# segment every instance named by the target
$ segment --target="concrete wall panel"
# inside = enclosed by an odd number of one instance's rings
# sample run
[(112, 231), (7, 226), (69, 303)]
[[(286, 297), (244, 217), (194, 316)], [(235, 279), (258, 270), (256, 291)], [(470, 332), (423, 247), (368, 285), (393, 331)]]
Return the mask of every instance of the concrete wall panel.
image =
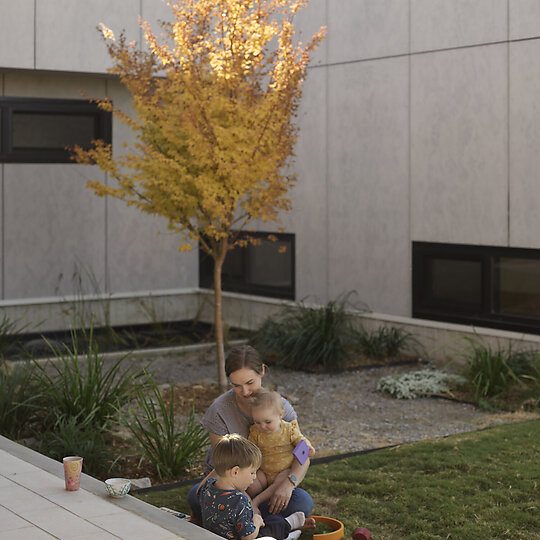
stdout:
[(327, 75), (327, 67), (310, 70), (304, 88), (304, 94), (298, 117), (299, 136), (295, 150), (296, 154), (294, 169), (297, 175), (297, 184), (291, 192), (292, 211), (283, 215), (283, 223), (286, 231), (296, 233), (296, 298), (300, 300), (308, 296), (316, 298), (323, 303), (327, 301), (327, 230), (328, 226), (327, 211), (326, 156), (326, 90), (325, 79)]
[(329, 163), (329, 243), (328, 247), (330, 298), (335, 298), (340, 294), (354, 289), (358, 292), (360, 300), (367, 303), (372, 310), (402, 314), (409, 313), (410, 304), (408, 292), (410, 287), (409, 268), (408, 184), (408, 58), (397, 58), (329, 68), (329, 111), (328, 143)]
[[(96, 198), (86, 189), (78, 165), (62, 164), (51, 165), (33, 164), (4, 164), (4, 185), (5, 209), (4, 224), (5, 246), (5, 298), (25, 298), (62, 295), (82, 292), (93, 292), (93, 278), (103, 286), (105, 273), (104, 248), (104, 201)], [(78, 277), (74, 272), (82, 276), (83, 283), (78, 288)]]
[(141, 15), (143, 20), (149, 23), (153, 32), (159, 36), (162, 31), (159, 21), (170, 21), (174, 19), (172, 9), (164, 1), (158, 0), (141, 0), (142, 11)]
[(188, 253), (180, 253), (178, 249), (180, 237), (167, 229), (167, 223), (164, 219), (143, 214), (133, 207), (129, 208), (119, 200), (109, 199), (107, 208), (108, 216), (108, 256), (109, 278), (111, 290), (118, 292), (144, 290), (154, 290), (198, 286), (198, 258), (196, 249)]
[[(161, 23), (165, 21), (170, 21), (174, 19), (172, 10), (165, 2), (154, 0), (141, 0), (141, 14), (142, 20), (149, 23), (151, 30), (157, 37), (160, 44), (169, 42), (165, 39), (163, 29)], [(149, 49), (143, 35), (143, 31), (141, 29), (141, 39), (142, 49), (148, 51)]]
[(401, 0), (340, 0), (339, 3), (329, 1), (328, 14), (328, 60), (330, 64), (335, 63), (352, 61), (407, 53), (409, 49), (409, 11), (408, 2)]
[(82, 72), (104, 73), (111, 64), (106, 47), (96, 27), (102, 22), (114, 31), (117, 36), (124, 29), (129, 40), (140, 41), (140, 30), (138, 24), (138, 18), (140, 11), (140, 0), (93, 0), (89, 2), (75, 2), (71, 0), (37, 0), (36, 7), (36, 69)]
[(540, 0), (509, 0), (509, 36), (511, 40), (538, 37), (540, 36)]
[(411, 60), (411, 132), (412, 228), (413, 240), (458, 243), (505, 245), (507, 241), (507, 45), (497, 45), (414, 56)]
[[(107, 245), (109, 276), (111, 290), (117, 292), (143, 290), (167, 289), (198, 286), (198, 259), (196, 250), (189, 253), (179, 253), (178, 248), (180, 239), (178, 235), (167, 230), (167, 222), (163, 219), (144, 214), (134, 207), (128, 207), (119, 199), (107, 198)], [(113, 127), (113, 146), (117, 154), (129, 151), (120, 147), (123, 141), (133, 143), (134, 135), (125, 125), (115, 119)], [(109, 95), (118, 108), (127, 112), (131, 112), (129, 96), (123, 87), (117, 83), (111, 82), (109, 86)]]
[[(299, 12), (295, 20), (295, 24), (298, 38), (304, 44), (308, 42), (314, 34), (318, 33), (322, 26), (327, 26), (327, 0), (310, 0), (309, 4)], [(325, 64), (327, 60), (328, 37), (327, 36), (312, 55), (311, 65), (316, 65)]]
[(540, 186), (538, 174), (540, 167), (540, 66), (537, 60), (540, 55), (540, 42), (536, 40), (510, 44), (510, 75), (511, 79), (510, 90), (510, 246), (515, 247), (523, 247), (540, 248)]
[(411, 0), (411, 52), (424, 51), (502, 41), (507, 39), (507, 0)]
[(32, 69), (34, 66), (34, 0), (0, 0), (0, 66), (27, 69)]

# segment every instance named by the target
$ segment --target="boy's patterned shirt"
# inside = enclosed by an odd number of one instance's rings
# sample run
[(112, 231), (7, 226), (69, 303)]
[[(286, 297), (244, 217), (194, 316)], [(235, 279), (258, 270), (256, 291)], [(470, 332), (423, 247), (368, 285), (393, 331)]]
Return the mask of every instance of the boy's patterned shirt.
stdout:
[(232, 540), (240, 539), (253, 533), (256, 529), (253, 520), (253, 512), (250, 500), (246, 495), (237, 490), (224, 490), (220, 489), (215, 486), (216, 478), (209, 478), (201, 487), (199, 491), (199, 496), (201, 507), (203, 527), (225, 538)]

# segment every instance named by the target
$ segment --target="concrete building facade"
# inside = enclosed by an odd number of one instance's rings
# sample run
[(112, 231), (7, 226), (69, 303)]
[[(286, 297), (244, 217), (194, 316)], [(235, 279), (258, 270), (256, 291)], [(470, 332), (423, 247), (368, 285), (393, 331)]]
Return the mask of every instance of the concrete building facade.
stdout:
[[(413, 315), (413, 243), (533, 250), (519, 253), (518, 259), (540, 255), (540, 175), (540, 0), (313, 0), (297, 21), (304, 36), (312, 35), (320, 26), (327, 26), (327, 38), (312, 59), (298, 121), (300, 128), (295, 164), (298, 182), (292, 193), (293, 211), (283, 216), (284, 230), (295, 235), (295, 298), (325, 302), (354, 289), (372, 311), (406, 317)], [(83, 186), (89, 177), (108, 180), (103, 173), (73, 164), (0, 163), (1, 297), (3, 304), (31, 302), (40, 297), (57, 298), (74, 293), (73, 274), (83, 275), (82, 289), (90, 292), (95, 281), (108, 293), (138, 294), (199, 287), (197, 250), (184, 255), (176, 251), (178, 240), (166, 230), (163, 220), (147, 217), (115, 200), (97, 198)], [(0, 0), (0, 97), (80, 99), (80, 90), (92, 96), (110, 95), (119, 106), (129, 106), (129, 98), (116, 80), (105, 73), (110, 61), (95, 26), (102, 22), (116, 30), (124, 28), (131, 38), (141, 42), (138, 15), (154, 25), (170, 13), (160, 0), (93, 0), (83, 3), (66, 0)], [(131, 140), (125, 127), (113, 122), (113, 144)], [(533, 266), (529, 296), (539, 299)]]

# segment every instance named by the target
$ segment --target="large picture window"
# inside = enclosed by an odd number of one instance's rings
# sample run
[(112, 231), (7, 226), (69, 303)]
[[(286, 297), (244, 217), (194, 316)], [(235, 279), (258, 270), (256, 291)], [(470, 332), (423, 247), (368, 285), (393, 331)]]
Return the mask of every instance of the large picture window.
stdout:
[[(242, 248), (236, 248), (228, 252), (223, 268), (222, 277), (222, 289), (227, 291), (287, 299), (295, 299), (295, 247), (293, 234), (256, 232), (243, 234), (257, 238), (261, 242), (257, 245), (250, 244)], [(199, 248), (199, 286), (205, 288), (213, 288), (213, 259)], [(268, 238), (269, 233), (278, 239), (274, 242)]]
[(93, 140), (101, 139), (108, 143), (111, 143), (111, 114), (99, 109), (96, 104), (81, 100), (0, 98), (0, 162), (23, 163), (62, 163), (71, 162), (70, 153), (68, 149), (78, 145), (85, 149), (89, 149)]
[(413, 242), (413, 317), (425, 318), (536, 333), (540, 333), (540, 250), (516, 248)]

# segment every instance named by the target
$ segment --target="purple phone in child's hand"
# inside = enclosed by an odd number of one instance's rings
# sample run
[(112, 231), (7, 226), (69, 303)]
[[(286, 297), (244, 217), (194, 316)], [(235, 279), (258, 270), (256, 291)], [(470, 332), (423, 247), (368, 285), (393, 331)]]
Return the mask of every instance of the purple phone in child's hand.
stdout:
[(301, 440), (298, 444), (293, 451), (293, 454), (301, 465), (303, 465), (308, 458), (309, 456), (309, 447), (305, 441)]

